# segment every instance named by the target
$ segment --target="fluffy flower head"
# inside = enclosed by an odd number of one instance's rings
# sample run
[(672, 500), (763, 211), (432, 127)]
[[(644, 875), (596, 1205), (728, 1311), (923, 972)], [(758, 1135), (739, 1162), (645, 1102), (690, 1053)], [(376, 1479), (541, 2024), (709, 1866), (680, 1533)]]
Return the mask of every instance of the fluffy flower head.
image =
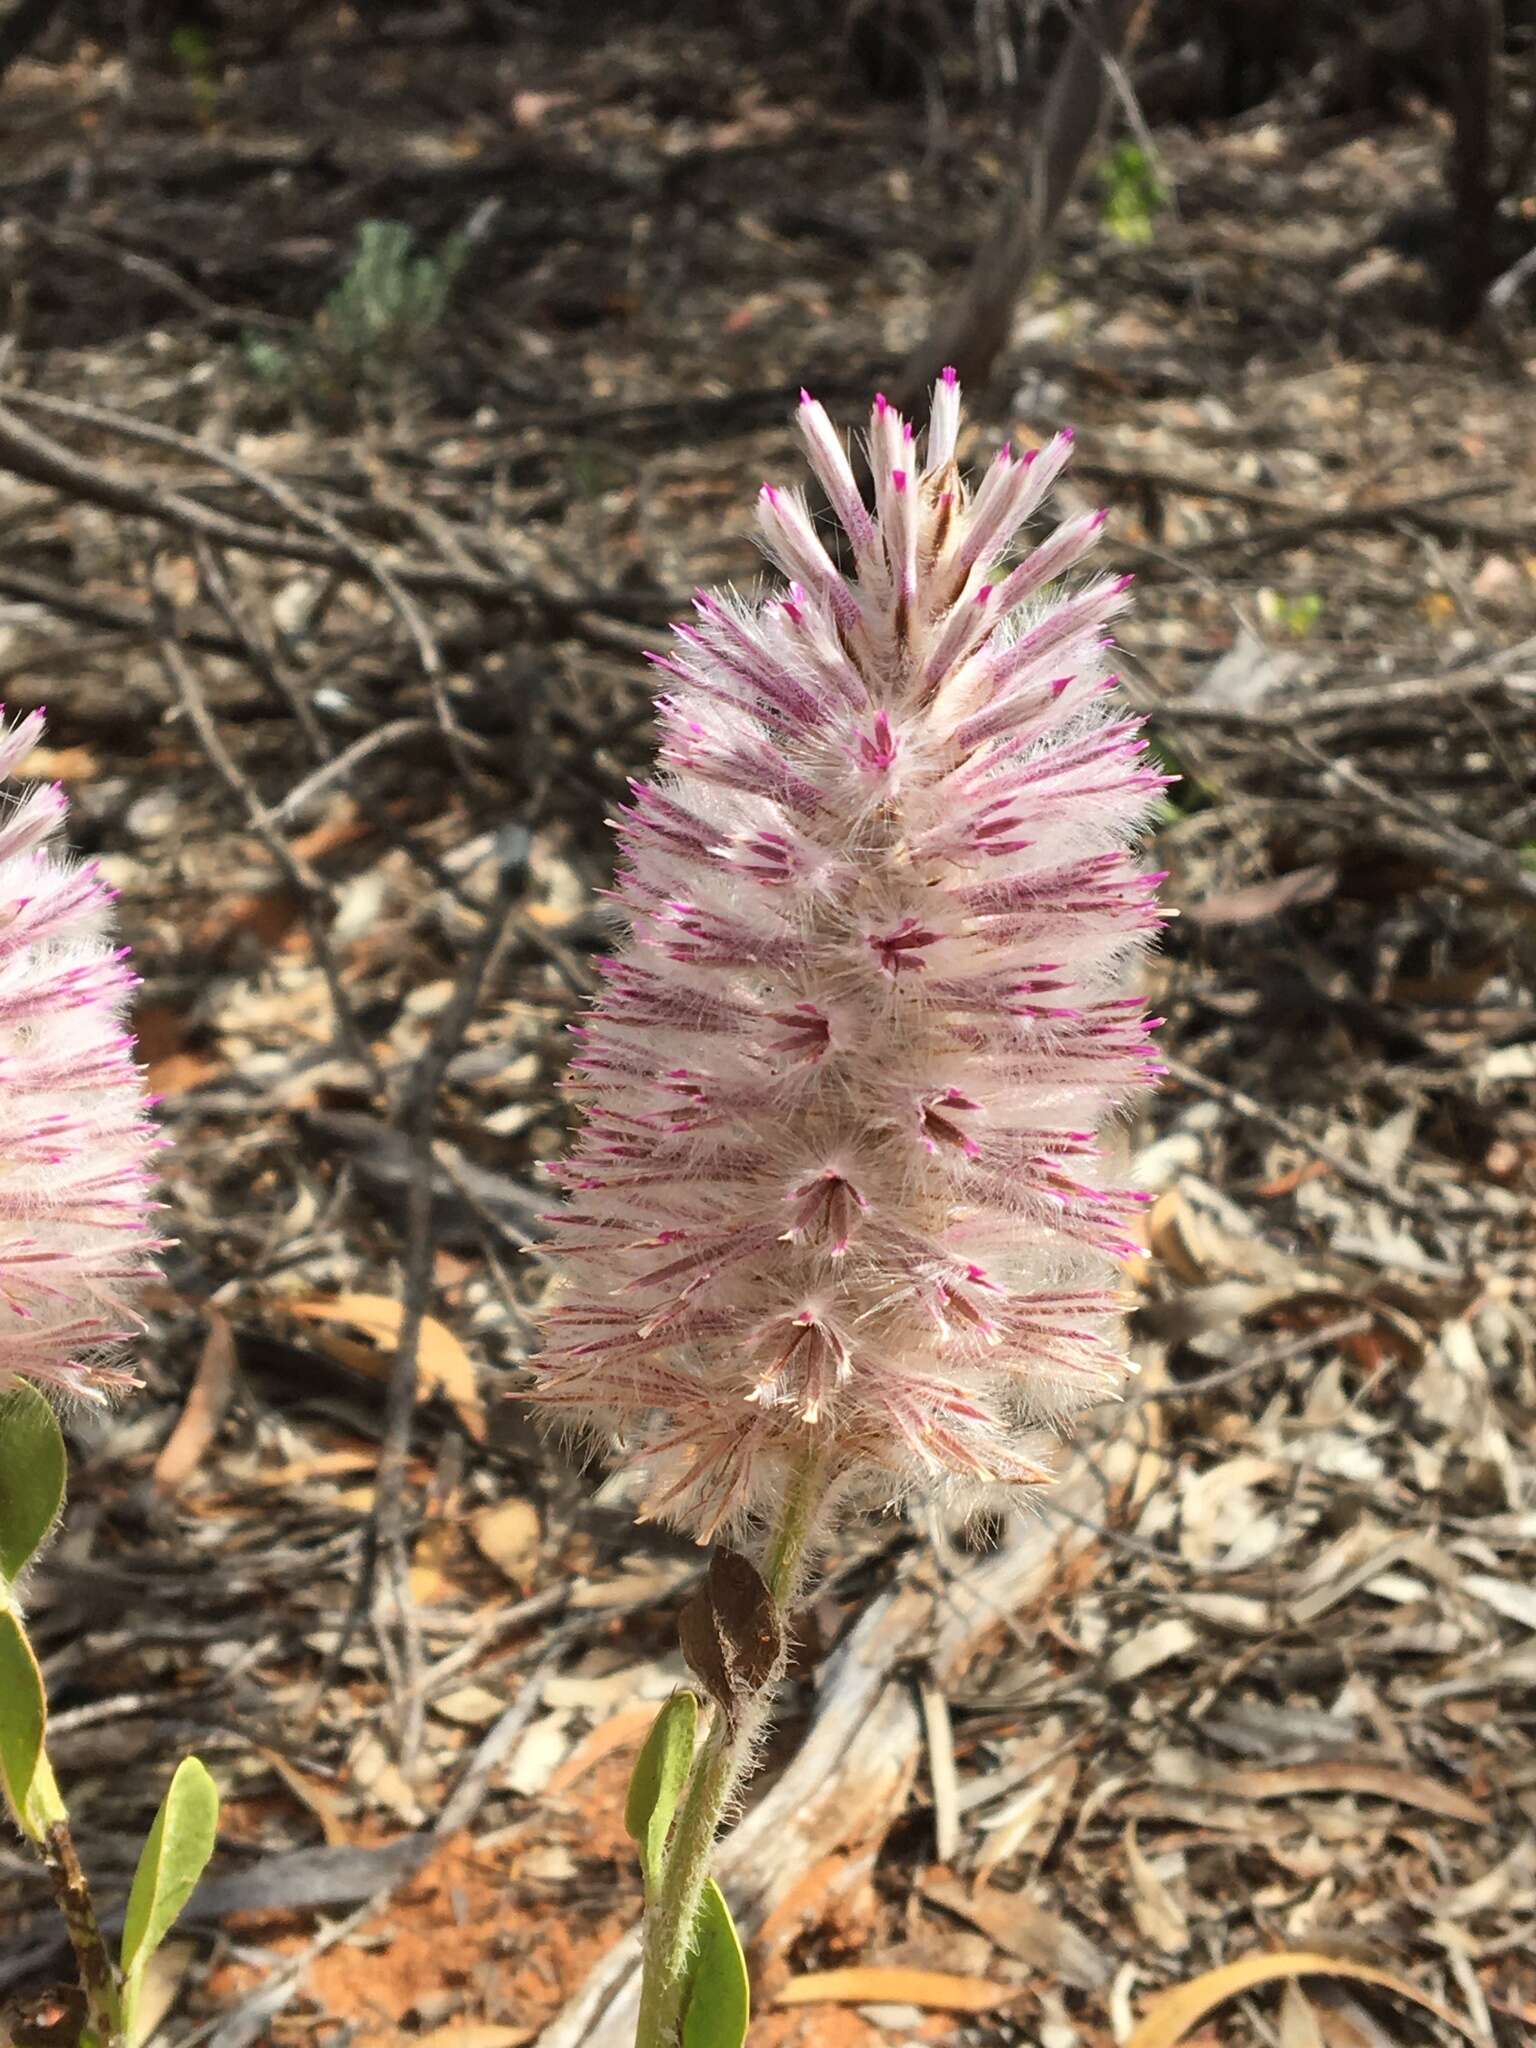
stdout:
[[(135, 1322), (131, 1304), (137, 1284), (152, 1273), (152, 1155), (156, 1142), (123, 1016), (135, 980), (111, 940), (112, 894), (91, 866), (74, 861), (58, 847), (67, 803), (57, 786), (33, 784), (0, 815), (0, 1389), (19, 1376), (64, 1394), (101, 1400), (107, 1391), (133, 1384), (133, 1375), (115, 1361)], [(0, 777), (9, 776), (42, 737), (43, 716), (33, 713), (0, 730)]]
[(1161, 785), (1106, 673), (1107, 622), (1125, 601), (1123, 579), (1050, 589), (1094, 543), (1102, 516), (1072, 518), (1024, 553), (1014, 545), (1070, 455), (1069, 433), (1022, 459), (1006, 447), (973, 489), (956, 467), (959, 390), (949, 371), (936, 388), (926, 443), (880, 398), (869, 422), (870, 505), (824, 409), (804, 394), (797, 418), (811, 466), (841, 529), (840, 564), (796, 491), (763, 487), (761, 539), (788, 586), (760, 602), (707, 593), (662, 659), (660, 770), (623, 811), (618, 902), (631, 926), (580, 1039), (568, 1087), (583, 1116), (550, 1249), (562, 1269), (533, 1396), (614, 1442), (648, 1474), (650, 1508), (703, 1537), (769, 1508), (812, 1450), (822, 1453), (844, 1493), (885, 1500), (915, 1488), (1029, 1486), (1048, 1477), (1052, 1432), (1118, 1383), (1118, 1277), (1135, 1193), (1106, 1184), (1095, 1133), (1157, 1071), (1132, 974), (1156, 917), (1155, 883), (1129, 850)]

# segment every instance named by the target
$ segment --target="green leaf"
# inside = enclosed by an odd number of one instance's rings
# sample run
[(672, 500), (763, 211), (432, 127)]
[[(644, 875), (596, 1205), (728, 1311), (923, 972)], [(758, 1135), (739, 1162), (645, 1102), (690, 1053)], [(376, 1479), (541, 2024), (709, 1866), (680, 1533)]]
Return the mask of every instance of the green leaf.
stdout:
[(1153, 221), (1168, 199), (1150, 159), (1136, 143), (1127, 140), (1116, 147), (1100, 168), (1100, 180), (1104, 194), (1103, 219), (1110, 232), (1120, 241), (1133, 245), (1147, 245), (1153, 240)]
[(625, 1826), (630, 1836), (639, 1846), (642, 1864), (648, 1882), (654, 1882), (660, 1870), (668, 1832), (692, 1762), (698, 1715), (698, 1698), (685, 1689), (673, 1695), (662, 1708), (637, 1758), (626, 1799)]
[(30, 1797), (43, 1749), (46, 1713), (43, 1683), (36, 1659), (19, 1617), (9, 1609), (0, 1611), (0, 1774), (8, 1802), (25, 1832), (34, 1833), (28, 1819)]
[(698, 1945), (690, 1975), (681, 2033), (682, 2048), (743, 2048), (750, 2016), (749, 1985), (744, 1953), (728, 1907), (714, 1879), (707, 1880), (698, 1918)]
[(122, 1935), (121, 1968), (128, 1979), (140, 1973), (167, 1934), (202, 1874), (214, 1847), (219, 1807), (218, 1793), (211, 1776), (199, 1760), (188, 1757), (179, 1764), (143, 1847), (133, 1882)]
[(38, 1550), (57, 1518), (63, 1501), (67, 1469), (64, 1442), (51, 1405), (35, 1388), (19, 1382), (0, 1395), (0, 1581), (14, 1582)]

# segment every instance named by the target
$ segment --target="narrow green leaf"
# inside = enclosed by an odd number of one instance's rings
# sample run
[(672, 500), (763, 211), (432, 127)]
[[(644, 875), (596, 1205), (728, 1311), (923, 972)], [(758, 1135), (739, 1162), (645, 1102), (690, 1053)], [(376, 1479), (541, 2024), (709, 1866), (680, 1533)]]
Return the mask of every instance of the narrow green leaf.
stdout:
[(58, 1423), (49, 1402), (34, 1388), (18, 1381), (0, 1396), (0, 1581), (15, 1581), (52, 1529), (62, 1504), (66, 1479), (66, 1453)]
[(682, 2025), (682, 2048), (743, 2048), (750, 2016), (749, 1984), (744, 1953), (727, 1904), (714, 1879), (707, 1880), (699, 1911), (697, 1951), (692, 1966)]
[(28, 1822), (30, 1796), (43, 1748), (46, 1714), (44, 1689), (40, 1671), (19, 1617), (11, 1610), (0, 1610), (0, 1774), (8, 1803), (26, 1833), (35, 1832)]
[(661, 1709), (636, 1761), (626, 1800), (625, 1827), (631, 1837), (639, 1846), (642, 1864), (648, 1882), (653, 1882), (659, 1871), (671, 1823), (692, 1762), (698, 1715), (698, 1698), (685, 1689), (673, 1695)]
[(143, 1847), (133, 1882), (122, 1935), (121, 1966), (126, 1978), (140, 1973), (167, 1934), (202, 1874), (214, 1847), (219, 1807), (218, 1795), (213, 1780), (199, 1760), (188, 1757), (179, 1764)]

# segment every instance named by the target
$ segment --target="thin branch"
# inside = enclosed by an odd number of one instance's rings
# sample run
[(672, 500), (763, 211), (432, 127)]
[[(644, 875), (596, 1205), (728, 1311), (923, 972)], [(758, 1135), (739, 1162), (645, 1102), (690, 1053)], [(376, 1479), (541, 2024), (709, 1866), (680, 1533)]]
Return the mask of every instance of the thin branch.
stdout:
[[(1237, 1087), (1219, 1081), (1165, 1052), (1162, 1060), (1170, 1077), (1208, 1098), (1224, 1104), (1246, 1120), (1262, 1125), (1326, 1163), (1344, 1182), (1371, 1195), (1399, 1213), (1442, 1228), (1453, 1218), (1444, 1209), (1388, 1182)], [(1481, 1213), (1480, 1209), (1456, 1211), (1456, 1221)]]
[(1268, 1345), (1259, 1345), (1237, 1363), (1199, 1377), (1144, 1390), (1138, 1389), (1126, 1404), (1130, 1409), (1200, 1397), (1282, 1364), (1371, 1330), (1378, 1319), (1370, 1309), (1362, 1309), (1327, 1325), (1286, 1336)]
[(353, 1010), (330, 939), (322, 906), (329, 907), (330, 895), (321, 879), (292, 852), (265, 803), (225, 746), (196, 673), (173, 639), (166, 637), (157, 642), (160, 663), (193, 728), (212, 767), (241, 802), (249, 822), (298, 899), (321, 972), (325, 979), (339, 1031), (352, 1055), (363, 1066), (375, 1088), (383, 1090), (384, 1076)]
[(413, 1065), (397, 1102), (395, 1122), (410, 1140), (414, 1163), (407, 1201), (401, 1323), (386, 1395), (384, 1428), (370, 1516), (354, 1595), (340, 1641), (344, 1643), (370, 1605), (381, 1559), (387, 1564), (406, 1663), (406, 1696), (399, 1748), (408, 1761), (420, 1740), (421, 1694), (412, 1666), (420, 1660), (414, 1634), (405, 1549), (405, 1484), (416, 1398), (421, 1331), (431, 1294), (433, 1257), (432, 1204), (435, 1124), (439, 1093), (448, 1068), (474, 1016), (483, 986), (510, 935), (512, 917), (525, 882), (525, 847), (502, 859), (495, 893), (474, 944), (459, 973), (453, 995), (437, 1019), (427, 1045)]

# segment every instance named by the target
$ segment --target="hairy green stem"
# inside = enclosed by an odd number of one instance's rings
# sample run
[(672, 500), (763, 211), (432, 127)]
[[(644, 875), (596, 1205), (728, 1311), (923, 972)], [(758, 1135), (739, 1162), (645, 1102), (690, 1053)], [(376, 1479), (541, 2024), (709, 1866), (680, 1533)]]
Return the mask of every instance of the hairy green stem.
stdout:
[[(782, 1672), (782, 1665), (751, 1699), (730, 1712), (717, 1703), (708, 1737), (694, 1765), (660, 1874), (647, 1901), (643, 1974), (636, 2048), (676, 2048), (695, 1928), (720, 1821), (750, 1774)], [(792, 1482), (768, 1548), (764, 1578), (783, 1623), (800, 1590), (811, 1540), (826, 1491), (826, 1475), (820, 1459), (809, 1456)]]
[(808, 1558), (809, 1546), (826, 1493), (826, 1475), (820, 1459), (808, 1457), (790, 1488), (769, 1551), (766, 1581), (782, 1616), (786, 1615), (797, 1599)]
[(39, 1757), (30, 1799), (35, 1827), (28, 1830), (40, 1852), (73, 1949), (87, 2008), (87, 2028), (82, 2040), (101, 2048), (121, 2048), (124, 2040), (122, 2009), (115, 1968), (96, 1916), (93, 1900), (75, 1847), (66, 1812), (46, 1756)]

